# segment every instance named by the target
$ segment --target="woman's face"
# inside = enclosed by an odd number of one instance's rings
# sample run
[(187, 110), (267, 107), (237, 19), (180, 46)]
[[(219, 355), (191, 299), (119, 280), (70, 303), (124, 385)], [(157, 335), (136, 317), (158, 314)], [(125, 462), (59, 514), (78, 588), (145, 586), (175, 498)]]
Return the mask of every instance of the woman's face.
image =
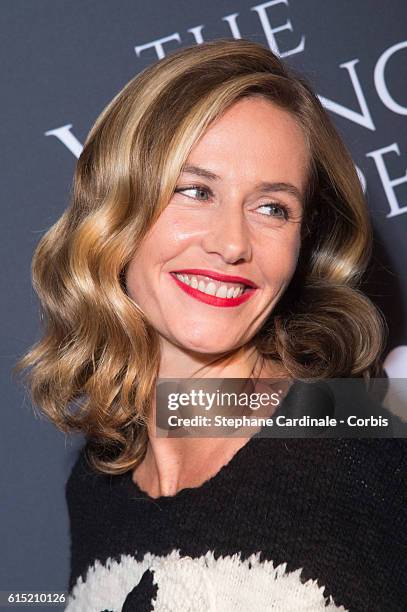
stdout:
[(211, 125), (192, 149), (178, 181), (174, 195), (146, 237), (127, 268), (126, 281), (128, 295), (141, 307), (150, 322), (166, 341), (185, 349), (210, 354), (225, 352), (246, 344), (260, 328), (285, 291), (295, 271), (299, 253), (303, 195), (306, 185), (308, 154), (303, 132), (290, 114), (260, 96), (240, 99)]

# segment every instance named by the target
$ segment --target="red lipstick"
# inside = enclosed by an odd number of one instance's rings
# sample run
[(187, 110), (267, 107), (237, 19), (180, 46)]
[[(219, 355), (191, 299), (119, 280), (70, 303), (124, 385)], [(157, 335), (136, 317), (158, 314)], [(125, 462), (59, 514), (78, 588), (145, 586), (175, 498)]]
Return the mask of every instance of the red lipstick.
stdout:
[(244, 284), (250, 287), (257, 288), (257, 285), (252, 281), (246, 278), (239, 276), (235, 276), (222, 274), (218, 272), (209, 270), (201, 269), (183, 269), (174, 271), (174, 273), (181, 274), (193, 274), (197, 275), (206, 276), (220, 281), (227, 282)]
[[(241, 277), (224, 275), (219, 273), (205, 270), (191, 269), (186, 270), (178, 270), (175, 272), (170, 273), (170, 275), (177, 284), (184, 292), (198, 300), (207, 304), (219, 307), (235, 307), (247, 301), (254, 294), (257, 287), (253, 282)], [(192, 274), (209, 277), (219, 281), (244, 284), (248, 287), (244, 293), (237, 297), (233, 298), (223, 298), (208, 294), (188, 285), (177, 278), (176, 274)]]

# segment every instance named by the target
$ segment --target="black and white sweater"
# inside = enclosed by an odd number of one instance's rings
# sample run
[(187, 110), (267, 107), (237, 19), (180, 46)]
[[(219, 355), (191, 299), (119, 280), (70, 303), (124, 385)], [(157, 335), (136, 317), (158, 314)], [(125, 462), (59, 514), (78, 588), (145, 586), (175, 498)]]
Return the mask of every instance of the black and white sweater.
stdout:
[(196, 488), (187, 488), (170, 497), (151, 498), (133, 482), (131, 472), (116, 477), (93, 472), (86, 460), (86, 446), (82, 450), (67, 482), (66, 491), (71, 530), (71, 570), (67, 612), (148, 612), (229, 612), (268, 611), (289, 612), (328, 610), (359, 612), (405, 612), (407, 608), (407, 447), (406, 439), (267, 438), (260, 433), (253, 436), (217, 474)]

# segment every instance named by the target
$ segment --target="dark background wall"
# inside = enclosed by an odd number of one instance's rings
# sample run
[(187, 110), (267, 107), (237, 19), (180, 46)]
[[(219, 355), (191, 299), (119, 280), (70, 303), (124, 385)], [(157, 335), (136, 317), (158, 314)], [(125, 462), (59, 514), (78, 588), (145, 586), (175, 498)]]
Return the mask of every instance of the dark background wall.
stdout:
[(254, 0), (219, 0), (215, 2), (148, 0), (2, 0), (0, 7), (1, 81), (2, 217), (1, 230), (1, 333), (0, 356), (2, 407), (1, 447), (1, 528), (2, 554), (0, 590), (66, 590), (69, 560), (68, 522), (63, 489), (81, 437), (66, 438), (43, 419), (35, 417), (28, 395), (11, 380), (11, 369), (21, 354), (39, 337), (38, 306), (30, 282), (30, 263), (33, 251), (42, 234), (58, 219), (68, 203), (70, 183), (81, 144), (100, 111), (131, 77), (172, 49), (222, 37), (245, 37), (269, 46), (307, 76), (330, 113), (350, 149), (365, 185), (376, 238), (372, 271), (366, 290), (385, 313), (391, 330), (385, 365), (389, 376), (407, 378), (407, 173), (406, 168), (407, 138), (407, 4), (402, 0), (344, 0), (337, 2), (322, 0), (276, 0), (264, 3)]

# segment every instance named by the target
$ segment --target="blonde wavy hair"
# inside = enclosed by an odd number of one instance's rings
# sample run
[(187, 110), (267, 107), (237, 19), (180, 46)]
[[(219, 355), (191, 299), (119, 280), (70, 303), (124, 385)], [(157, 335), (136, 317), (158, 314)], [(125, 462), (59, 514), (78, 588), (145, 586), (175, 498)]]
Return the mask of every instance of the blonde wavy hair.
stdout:
[(387, 330), (383, 316), (358, 287), (371, 256), (372, 230), (362, 189), (350, 155), (318, 99), (306, 81), (283, 64), (270, 50), (247, 40), (218, 40), (178, 51), (151, 66), (130, 81), (105, 108), (92, 127), (76, 167), (70, 206), (39, 241), (32, 260), (33, 286), (39, 298), (44, 331), (40, 340), (15, 364), (14, 375), (24, 370), (32, 401), (63, 432), (83, 432), (88, 440), (92, 465), (101, 472), (116, 474), (135, 468), (143, 458), (148, 440), (148, 415), (160, 361), (158, 334), (126, 292), (125, 271), (138, 246), (171, 198), (181, 170), (192, 147), (210, 123), (242, 96), (260, 95), (289, 112), (302, 127), (311, 153), (299, 264), (288, 289), (253, 341), (262, 357), (278, 361), (293, 378), (368, 377), (378, 373)]

